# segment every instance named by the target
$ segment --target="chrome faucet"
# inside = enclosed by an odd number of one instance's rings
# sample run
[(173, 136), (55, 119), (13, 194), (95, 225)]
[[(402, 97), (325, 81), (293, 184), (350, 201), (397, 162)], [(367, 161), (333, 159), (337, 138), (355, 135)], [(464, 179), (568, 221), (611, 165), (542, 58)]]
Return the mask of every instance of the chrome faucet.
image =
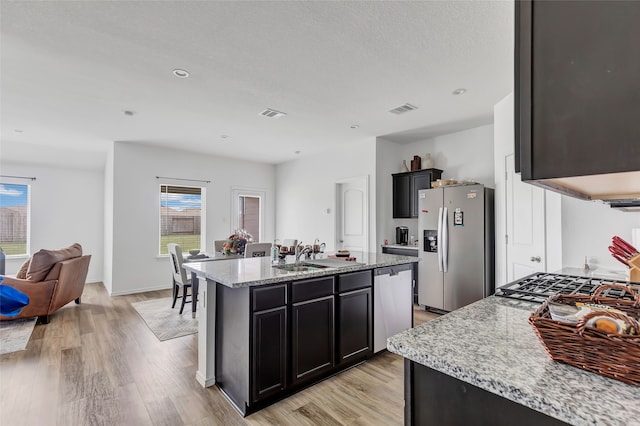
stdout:
[(295, 248), (295, 262), (296, 264), (300, 262), (300, 257), (303, 255), (307, 255), (307, 257), (309, 253), (309, 249), (301, 245), (303, 244), (298, 243)]

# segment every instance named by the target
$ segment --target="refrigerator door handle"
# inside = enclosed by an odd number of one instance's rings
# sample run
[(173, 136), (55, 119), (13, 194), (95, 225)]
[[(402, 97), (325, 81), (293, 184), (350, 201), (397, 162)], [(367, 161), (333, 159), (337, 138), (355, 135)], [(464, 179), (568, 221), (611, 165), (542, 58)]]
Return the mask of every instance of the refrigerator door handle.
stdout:
[(442, 221), (442, 269), (443, 273), (448, 271), (448, 209), (446, 206), (443, 210)]
[(438, 213), (438, 224), (437, 237), (438, 245), (437, 243), (438, 265), (439, 272), (443, 272), (443, 250), (441, 242), (442, 242), (442, 225), (443, 209), (444, 208), (440, 207)]

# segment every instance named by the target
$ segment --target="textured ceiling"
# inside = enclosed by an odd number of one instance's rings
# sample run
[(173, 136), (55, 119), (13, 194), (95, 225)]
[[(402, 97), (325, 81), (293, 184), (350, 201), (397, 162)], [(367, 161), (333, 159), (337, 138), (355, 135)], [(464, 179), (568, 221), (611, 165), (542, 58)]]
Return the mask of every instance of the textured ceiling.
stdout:
[[(112, 141), (138, 142), (227, 156), (276, 163), (295, 158), (294, 150), (304, 156), (376, 136), (406, 142), (491, 122), (493, 105), (513, 89), (513, 5), (512, 1), (433, 1), (419, 2), (229, 1), (59, 1), (53, 2), (1, 1), (1, 137), (3, 158), (12, 159), (42, 151), (102, 155)], [(267, 107), (289, 113), (284, 119), (271, 119), (257, 115)], [(399, 116), (387, 111), (408, 102), (420, 108)], [(192, 76), (182, 80), (171, 75), (174, 68), (187, 69)], [(469, 91), (456, 97), (451, 92), (462, 86)], [(124, 110), (134, 111), (134, 116), (125, 116)]]

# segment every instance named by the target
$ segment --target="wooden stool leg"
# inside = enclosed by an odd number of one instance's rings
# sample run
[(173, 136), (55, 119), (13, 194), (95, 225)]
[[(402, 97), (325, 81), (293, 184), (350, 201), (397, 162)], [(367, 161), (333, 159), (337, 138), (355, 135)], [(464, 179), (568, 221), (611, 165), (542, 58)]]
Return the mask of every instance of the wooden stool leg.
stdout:
[(183, 312), (186, 301), (187, 295), (187, 286), (183, 284), (182, 289), (183, 289), (182, 294), (182, 299), (180, 311), (180, 316)]
[(177, 285), (174, 280), (173, 287), (173, 298), (172, 309), (176, 307), (175, 306), (177, 300), (179, 289), (178, 285)]

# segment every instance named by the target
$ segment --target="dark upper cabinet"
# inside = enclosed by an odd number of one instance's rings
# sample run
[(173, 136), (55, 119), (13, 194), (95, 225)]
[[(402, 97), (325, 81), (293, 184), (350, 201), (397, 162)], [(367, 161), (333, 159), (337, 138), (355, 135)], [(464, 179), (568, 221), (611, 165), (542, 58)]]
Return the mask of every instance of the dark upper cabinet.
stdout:
[[(638, 171), (640, 167), (640, 39), (640, 1), (516, 1), (515, 110), (515, 138), (516, 168), (524, 181), (534, 181), (549, 188), (584, 198), (591, 198), (588, 189), (566, 179), (554, 182), (549, 179)], [(625, 194), (612, 182), (607, 191), (613, 194)], [(572, 191), (569, 184), (576, 184)]]
[(418, 171), (394, 174), (392, 175), (393, 179), (393, 218), (418, 218), (418, 191), (422, 189), (427, 189), (431, 188), (431, 182), (441, 178), (442, 170), (436, 169), (426, 169)]

